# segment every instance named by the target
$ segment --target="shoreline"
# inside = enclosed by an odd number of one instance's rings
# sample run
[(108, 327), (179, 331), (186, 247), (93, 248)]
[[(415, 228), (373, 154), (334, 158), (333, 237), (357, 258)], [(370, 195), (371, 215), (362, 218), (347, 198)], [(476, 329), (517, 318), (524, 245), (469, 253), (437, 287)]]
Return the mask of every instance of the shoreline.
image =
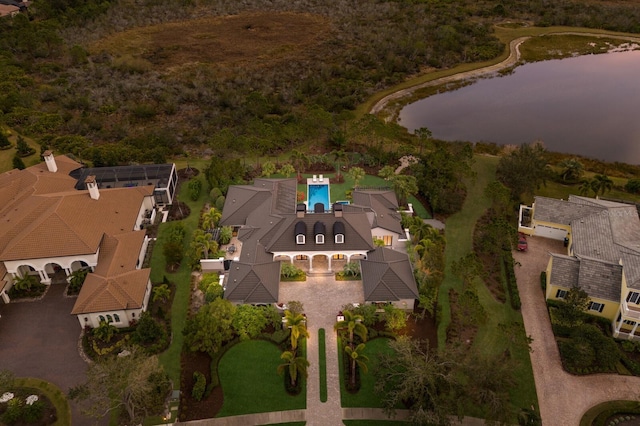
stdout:
[(640, 43), (640, 36), (600, 33), (595, 33), (572, 31), (552, 31), (543, 34), (522, 36), (510, 40), (508, 44), (509, 48), (509, 52), (507, 58), (494, 64), (466, 71), (461, 71), (456, 73), (413, 85), (409, 87), (396, 90), (375, 102), (368, 112), (370, 114), (377, 115), (385, 111), (390, 112), (383, 120), (386, 122), (397, 121), (400, 110), (407, 104), (401, 104), (402, 106), (396, 110), (389, 110), (388, 108), (390, 103), (413, 95), (416, 91), (424, 88), (438, 86), (444, 84), (475, 78), (503, 70), (518, 64), (521, 55), (519, 48), (522, 43), (534, 37), (560, 35), (574, 35), (601, 38), (610, 38)]

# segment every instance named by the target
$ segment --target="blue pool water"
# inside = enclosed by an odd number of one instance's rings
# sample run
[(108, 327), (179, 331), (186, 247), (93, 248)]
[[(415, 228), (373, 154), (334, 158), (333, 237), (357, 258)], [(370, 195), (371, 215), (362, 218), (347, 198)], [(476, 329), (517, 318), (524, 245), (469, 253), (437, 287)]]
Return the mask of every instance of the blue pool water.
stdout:
[(312, 211), (316, 203), (323, 203), (325, 211), (329, 210), (330, 203), (329, 196), (329, 184), (308, 184), (308, 209)]

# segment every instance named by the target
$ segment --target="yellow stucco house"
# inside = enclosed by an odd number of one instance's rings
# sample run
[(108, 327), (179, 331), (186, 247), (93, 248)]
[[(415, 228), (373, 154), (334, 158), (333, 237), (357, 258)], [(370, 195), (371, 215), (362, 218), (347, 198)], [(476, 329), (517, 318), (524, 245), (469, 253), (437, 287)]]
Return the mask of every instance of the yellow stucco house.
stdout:
[(640, 219), (635, 205), (571, 195), (567, 201), (537, 196), (531, 207), (525, 206), (520, 207), (519, 231), (527, 234), (562, 240), (567, 248), (567, 254), (551, 254), (546, 272), (546, 299), (562, 300), (570, 288), (577, 287), (582, 289), (591, 297), (587, 312), (610, 320), (614, 337), (640, 340), (640, 233)]

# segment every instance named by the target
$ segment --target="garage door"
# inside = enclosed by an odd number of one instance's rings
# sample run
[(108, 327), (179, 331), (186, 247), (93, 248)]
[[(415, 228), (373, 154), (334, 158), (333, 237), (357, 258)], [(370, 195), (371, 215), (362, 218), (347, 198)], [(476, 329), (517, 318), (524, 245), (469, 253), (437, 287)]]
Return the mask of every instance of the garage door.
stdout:
[(534, 235), (558, 240), (563, 240), (567, 234), (567, 230), (552, 227), (548, 226), (538, 225), (535, 228)]

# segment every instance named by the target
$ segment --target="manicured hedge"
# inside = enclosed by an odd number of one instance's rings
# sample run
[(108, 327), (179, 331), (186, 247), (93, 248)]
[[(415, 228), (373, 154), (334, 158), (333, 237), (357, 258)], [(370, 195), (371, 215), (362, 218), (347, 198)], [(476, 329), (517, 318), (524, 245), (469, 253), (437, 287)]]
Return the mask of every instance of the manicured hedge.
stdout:
[(515, 273), (514, 268), (514, 261), (511, 252), (507, 252), (502, 257), (504, 268), (506, 280), (506, 286), (509, 296), (511, 307), (515, 310), (520, 310), (521, 306), (521, 300), (519, 295)]

